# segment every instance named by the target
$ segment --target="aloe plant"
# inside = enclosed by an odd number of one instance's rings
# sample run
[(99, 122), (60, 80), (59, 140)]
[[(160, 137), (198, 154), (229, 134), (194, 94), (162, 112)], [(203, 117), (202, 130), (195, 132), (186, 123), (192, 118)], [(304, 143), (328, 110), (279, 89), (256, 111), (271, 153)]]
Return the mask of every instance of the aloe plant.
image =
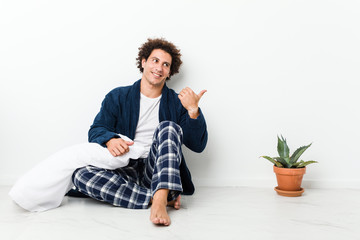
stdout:
[(279, 156), (280, 157), (276, 157), (262, 156), (261, 157), (266, 159), (273, 163), (274, 165), (278, 167), (289, 168), (301, 168), (313, 163), (317, 163), (317, 161), (304, 161), (302, 160), (298, 161), (300, 157), (305, 151), (307, 149), (311, 146), (311, 144), (298, 148), (290, 157), (290, 150), (285, 139), (281, 135), (281, 140), (278, 135), (278, 142), (277, 149)]

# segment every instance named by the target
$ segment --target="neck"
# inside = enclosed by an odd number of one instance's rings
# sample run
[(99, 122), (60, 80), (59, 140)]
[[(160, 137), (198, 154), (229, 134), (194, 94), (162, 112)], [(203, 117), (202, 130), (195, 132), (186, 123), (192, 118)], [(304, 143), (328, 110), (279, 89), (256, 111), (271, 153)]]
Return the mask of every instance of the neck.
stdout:
[(140, 92), (147, 97), (151, 98), (155, 98), (160, 96), (162, 92), (163, 86), (164, 88), (164, 83), (163, 83), (160, 85), (155, 85), (149, 84), (146, 80), (142, 79), (140, 83)]

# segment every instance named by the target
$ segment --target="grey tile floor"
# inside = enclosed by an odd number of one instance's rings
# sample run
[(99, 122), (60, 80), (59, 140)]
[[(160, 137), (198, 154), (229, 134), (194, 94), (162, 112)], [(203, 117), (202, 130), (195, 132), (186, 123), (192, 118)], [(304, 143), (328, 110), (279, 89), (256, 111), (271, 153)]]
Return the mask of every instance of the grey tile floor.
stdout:
[(2, 186), (0, 190), (0, 238), (5, 240), (80, 239), (127, 239), (187, 239), (244, 239), (248, 240), (257, 239), (282, 239), (286, 240), (309, 239), (342, 239), (347, 240), (360, 239), (360, 190), (342, 189), (305, 189), (303, 196), (293, 198), (278, 196), (273, 189), (240, 187), (234, 188), (220, 188), (198, 187), (194, 196), (182, 198), (182, 208), (178, 210), (169, 209), (169, 214), (172, 220), (171, 227), (159, 227), (152, 224), (149, 220), (150, 209), (144, 210), (132, 210), (115, 207), (89, 199), (65, 198), (61, 207), (41, 213), (30, 213), (18, 207), (7, 195), (10, 187)]

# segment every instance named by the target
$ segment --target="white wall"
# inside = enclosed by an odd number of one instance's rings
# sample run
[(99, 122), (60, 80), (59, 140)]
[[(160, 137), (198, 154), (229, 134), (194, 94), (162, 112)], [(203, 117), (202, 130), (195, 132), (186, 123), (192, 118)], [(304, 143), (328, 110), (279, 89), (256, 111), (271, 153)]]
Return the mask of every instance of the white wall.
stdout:
[(304, 178), (306, 187), (339, 187), (360, 188), (359, 162), (360, 136), (359, 130), (360, 114), (359, 106), (360, 72), (360, 6), (359, 1), (332, 0), (287, 1), (283, 0), (231, 1), (156, 1), (152, 0), (122, 1), (5, 1), (0, 2), (0, 105), (1, 109), (0, 140), (0, 184), (11, 184), (29, 169), (52, 153), (66, 146), (87, 141), (87, 132), (105, 94), (114, 87), (130, 84), (141, 76), (135, 65), (137, 49), (148, 37), (165, 37), (181, 48), (184, 62), (182, 70), (168, 85), (178, 90), (188, 85), (195, 90), (208, 89), (200, 103), (208, 123), (209, 139), (207, 148), (202, 155), (185, 151), (196, 185), (226, 186), (276, 186), (271, 163), (259, 158), (260, 155), (276, 155), (276, 136), (281, 133), (287, 138), (291, 149), (313, 142), (312, 146), (304, 155), (304, 160), (318, 160), (319, 164), (310, 165)]

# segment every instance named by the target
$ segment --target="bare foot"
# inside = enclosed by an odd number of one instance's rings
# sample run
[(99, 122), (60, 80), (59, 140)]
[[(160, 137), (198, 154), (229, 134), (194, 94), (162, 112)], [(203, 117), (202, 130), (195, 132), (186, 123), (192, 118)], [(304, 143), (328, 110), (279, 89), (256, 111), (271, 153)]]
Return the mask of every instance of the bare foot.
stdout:
[(166, 210), (167, 204), (167, 197), (169, 190), (165, 189), (159, 189), (154, 195), (152, 202), (151, 210), (150, 219), (154, 224), (160, 225), (169, 226), (171, 222)]
[(181, 205), (180, 199), (181, 201), (181, 195), (180, 195), (176, 198), (177, 199), (170, 202), (169, 201), (167, 205), (170, 206), (174, 207), (176, 210), (179, 210)]

